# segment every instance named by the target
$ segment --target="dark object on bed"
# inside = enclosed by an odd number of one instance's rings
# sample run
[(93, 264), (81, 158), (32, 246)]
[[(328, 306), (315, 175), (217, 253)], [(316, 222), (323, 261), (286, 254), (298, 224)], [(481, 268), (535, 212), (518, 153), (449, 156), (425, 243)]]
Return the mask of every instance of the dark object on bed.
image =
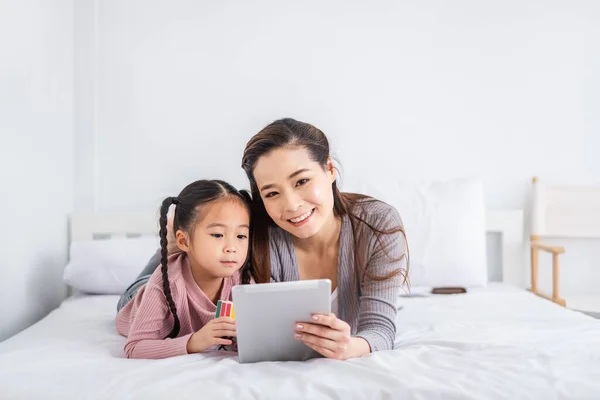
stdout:
[(463, 287), (433, 287), (431, 293), (434, 294), (453, 294), (466, 293), (466, 289)]

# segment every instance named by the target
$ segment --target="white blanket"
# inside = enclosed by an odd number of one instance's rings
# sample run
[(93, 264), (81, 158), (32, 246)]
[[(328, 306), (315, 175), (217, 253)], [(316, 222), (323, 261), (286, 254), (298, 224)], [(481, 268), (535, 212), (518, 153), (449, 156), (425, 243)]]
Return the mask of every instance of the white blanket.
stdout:
[(149, 399), (158, 398), (181, 399), (251, 398), (272, 399), (302, 398), (307, 399), (553, 399), (600, 399), (600, 321), (560, 307), (527, 292), (502, 286), (493, 286), (488, 289), (461, 295), (400, 298), (403, 307), (398, 317), (397, 349), (347, 361), (319, 359), (301, 363), (267, 363), (240, 365), (234, 353), (219, 352), (191, 355), (162, 360), (124, 360), (122, 351), (125, 339), (117, 334), (113, 326), (117, 296), (89, 296), (69, 299), (42, 321), (0, 345), (0, 399)]

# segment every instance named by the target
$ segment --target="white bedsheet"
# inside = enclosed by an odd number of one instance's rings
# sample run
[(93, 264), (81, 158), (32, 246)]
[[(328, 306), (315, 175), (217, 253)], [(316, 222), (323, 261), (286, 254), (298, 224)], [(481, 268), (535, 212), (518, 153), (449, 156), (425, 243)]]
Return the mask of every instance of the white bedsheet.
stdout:
[(502, 286), (493, 286), (486, 290), (460, 295), (399, 299), (404, 306), (398, 317), (397, 349), (347, 361), (319, 359), (301, 363), (268, 363), (239, 365), (235, 353), (217, 352), (203, 355), (197, 354), (162, 360), (124, 360), (122, 350), (126, 339), (116, 334), (113, 323), (117, 296), (92, 296), (69, 299), (43, 320), (16, 336), (0, 344), (0, 399), (145, 399), (160, 398), (185, 399), (249, 398), (362, 399), (389, 398), (417, 399), (600, 399), (600, 321), (560, 307), (526, 292)]

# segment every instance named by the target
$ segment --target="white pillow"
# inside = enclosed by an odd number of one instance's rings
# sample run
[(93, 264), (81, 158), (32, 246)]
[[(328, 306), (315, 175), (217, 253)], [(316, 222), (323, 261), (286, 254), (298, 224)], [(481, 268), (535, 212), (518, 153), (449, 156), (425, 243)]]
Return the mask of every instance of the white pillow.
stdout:
[(94, 240), (79, 242), (72, 242), (70, 248), (70, 259), (64, 271), (63, 280), (66, 284), (84, 293), (101, 294), (122, 294), (125, 290), (135, 279), (158, 249), (160, 246), (159, 237), (149, 237), (123, 238), (113, 238), (101, 240)]
[(344, 191), (350, 190), (369, 195), (392, 205), (397, 209), (403, 219), (410, 253), (410, 265), (409, 274), (412, 287), (458, 286), (467, 287), (484, 287), (488, 281), (487, 268), (485, 212), (484, 193), (482, 182), (476, 179), (461, 179), (442, 181), (416, 182), (412, 183), (379, 177), (375, 179), (371, 178), (355, 182), (350, 188), (344, 187)]

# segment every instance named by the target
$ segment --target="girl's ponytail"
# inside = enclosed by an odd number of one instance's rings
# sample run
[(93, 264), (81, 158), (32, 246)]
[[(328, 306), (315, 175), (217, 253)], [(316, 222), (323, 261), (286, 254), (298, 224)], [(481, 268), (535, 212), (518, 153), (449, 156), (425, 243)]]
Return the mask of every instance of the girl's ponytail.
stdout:
[(163, 283), (163, 290), (166, 297), (169, 308), (174, 318), (174, 325), (168, 336), (170, 338), (176, 338), (180, 330), (180, 322), (177, 313), (176, 307), (172, 297), (168, 275), (168, 257), (167, 242), (168, 244), (167, 235), (167, 214), (169, 209), (172, 204), (177, 204), (179, 200), (175, 197), (167, 197), (162, 203), (160, 211), (160, 217), (159, 221), (160, 225), (161, 264), (162, 277)]
[[(241, 270), (241, 284), (249, 284), (254, 275), (254, 271), (252, 261), (252, 246), (248, 246), (248, 252), (246, 260)], [(239, 194), (245, 202), (249, 209), (252, 200), (251, 195), (247, 190), (239, 190)], [(252, 238), (253, 235), (252, 230), (253, 225), (251, 220), (250, 227), (249, 238)]]

